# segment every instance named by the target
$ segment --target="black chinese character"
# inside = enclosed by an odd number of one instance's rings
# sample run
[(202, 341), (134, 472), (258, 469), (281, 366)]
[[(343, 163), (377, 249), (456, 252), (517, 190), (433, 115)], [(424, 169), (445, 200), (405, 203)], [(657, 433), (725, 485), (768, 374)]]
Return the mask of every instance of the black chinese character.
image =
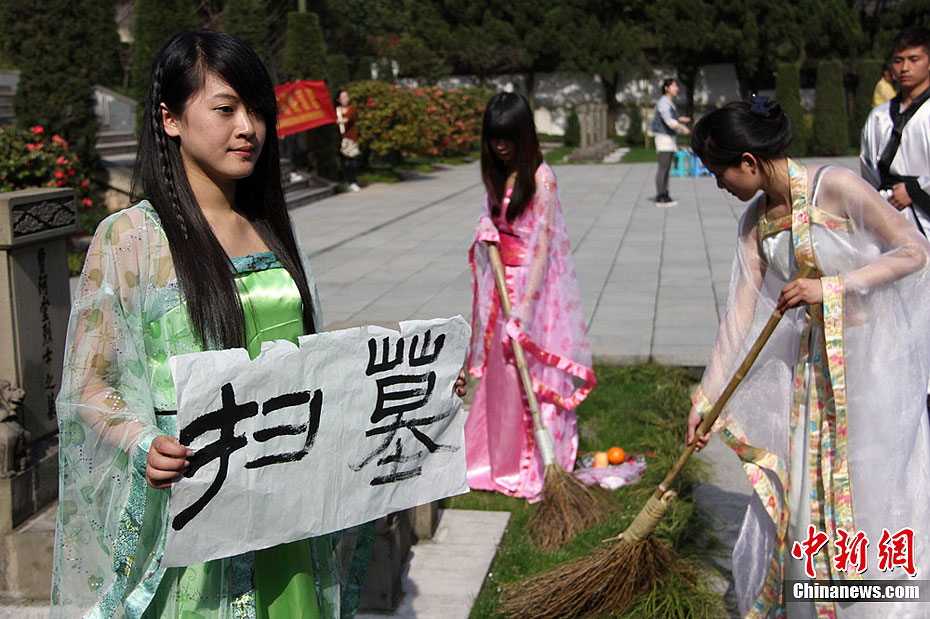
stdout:
[(221, 388), (222, 398), (222, 405), (219, 409), (200, 416), (182, 429), (179, 434), (180, 442), (185, 445), (190, 445), (193, 440), (210, 431), (219, 430), (220, 434), (217, 440), (203, 447), (188, 459), (190, 465), (184, 477), (193, 477), (200, 468), (218, 457), (220, 461), (216, 477), (205, 493), (200, 498), (178, 514), (171, 523), (175, 530), (180, 530), (202, 511), (209, 502), (219, 491), (227, 476), (230, 456), (236, 451), (246, 446), (247, 442), (245, 435), (235, 435), (235, 426), (238, 422), (252, 417), (258, 414), (258, 406), (256, 402), (236, 404), (232, 383), (227, 383)]
[[(374, 460), (378, 466), (391, 464), (390, 473), (375, 477), (370, 483), (376, 485), (400, 481), (417, 476), (421, 473), (421, 466), (399, 471), (401, 464), (419, 460), (423, 455), (423, 449), (409, 456), (402, 453), (402, 440), (396, 435), (400, 429), (407, 429), (431, 453), (442, 450), (454, 450), (454, 447), (438, 444), (421, 429), (452, 415), (449, 411), (437, 415), (415, 418), (405, 418), (405, 414), (425, 407), (434, 390), (436, 379), (436, 372), (430, 371), (420, 374), (411, 373), (386, 376), (376, 380), (378, 391), (375, 409), (370, 418), (371, 424), (379, 424), (389, 417), (394, 419), (365, 431), (368, 437), (384, 435), (382, 442), (357, 465), (351, 468), (358, 472)], [(370, 376), (397, 368), (404, 360), (404, 341), (401, 337), (395, 345), (394, 358), (389, 360), (390, 348), (389, 337), (382, 340), (383, 350), (380, 363), (376, 363), (377, 353), (377, 341), (373, 338), (368, 340), (369, 362), (366, 374)], [(435, 362), (444, 345), (445, 335), (439, 335), (433, 343), (431, 333), (428, 329), (423, 336), (423, 344), (418, 353), (419, 334), (411, 339), (407, 362), (410, 367), (421, 367)], [(384, 455), (394, 445), (393, 451)]]
[(300, 435), (306, 432), (306, 437), (303, 447), (298, 451), (263, 456), (247, 463), (244, 468), (251, 469), (275, 464), (299, 461), (305, 457), (312, 446), (319, 428), (323, 398), (322, 390), (318, 389), (311, 396), (311, 391), (305, 391), (273, 397), (263, 403), (262, 410), (263, 415), (285, 408), (303, 405), (309, 403), (308, 409), (309, 413), (308, 422), (297, 426), (291, 425), (282, 425), (256, 431), (252, 436), (256, 441), (265, 442), (281, 436), (291, 436)]

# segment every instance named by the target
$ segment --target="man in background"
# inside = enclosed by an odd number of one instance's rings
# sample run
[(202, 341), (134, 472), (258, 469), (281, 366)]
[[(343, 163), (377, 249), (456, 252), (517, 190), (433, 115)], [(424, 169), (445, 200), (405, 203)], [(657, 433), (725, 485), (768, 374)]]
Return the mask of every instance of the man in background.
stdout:
[(896, 96), (872, 109), (862, 131), (860, 159), (861, 174), (894, 206), (913, 219), (924, 234), (930, 233), (930, 104), (925, 104), (930, 95), (930, 31), (926, 27), (914, 26), (902, 30), (892, 42), (891, 64), (895, 82), (900, 90)]

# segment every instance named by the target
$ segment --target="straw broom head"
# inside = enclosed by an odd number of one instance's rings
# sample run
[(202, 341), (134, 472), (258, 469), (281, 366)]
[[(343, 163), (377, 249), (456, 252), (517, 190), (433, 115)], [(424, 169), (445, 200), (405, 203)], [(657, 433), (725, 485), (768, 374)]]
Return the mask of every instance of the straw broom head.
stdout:
[(611, 502), (617, 507), (613, 495), (605, 492), (596, 498), (589, 489), (555, 461), (545, 467), (545, 482), (542, 500), (535, 508), (527, 524), (525, 532), (530, 541), (543, 550), (553, 550), (569, 544), (577, 533), (589, 527), (606, 521), (610, 514), (608, 508)]
[(652, 536), (673, 497), (673, 493), (666, 493), (660, 498), (652, 497), (615, 544), (596, 548), (592, 553), (527, 580), (509, 585), (505, 588), (502, 613), (514, 619), (546, 619), (558, 617), (573, 617), (627, 612), (640, 597), (648, 594), (669, 572), (679, 573), (692, 580), (688, 570), (667, 547)]

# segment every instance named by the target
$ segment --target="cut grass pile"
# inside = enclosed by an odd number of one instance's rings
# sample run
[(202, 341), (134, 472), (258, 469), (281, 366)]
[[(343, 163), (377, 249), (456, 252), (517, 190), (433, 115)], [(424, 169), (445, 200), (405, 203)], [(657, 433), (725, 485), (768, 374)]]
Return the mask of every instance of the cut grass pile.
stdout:
[[(477, 491), (447, 500), (444, 506), (453, 508), (510, 511), (511, 518), (493, 565), (471, 613), (472, 618), (497, 617), (502, 585), (515, 582), (587, 553), (604, 539), (615, 536), (625, 529), (679, 457), (683, 443), (686, 417), (690, 406), (689, 387), (699, 379), (699, 375), (685, 369), (648, 364), (628, 367), (597, 366), (596, 370), (599, 385), (579, 408), (580, 451), (604, 450), (616, 444), (630, 454), (646, 455), (647, 469), (641, 481), (616, 491), (623, 510), (607, 522), (581, 533), (567, 548), (550, 553), (538, 550), (528, 543), (523, 533), (531, 508), (525, 501), (494, 493)], [(716, 550), (716, 539), (708, 532), (704, 517), (692, 500), (693, 484), (704, 476), (699, 461), (692, 459), (673, 485), (679, 493), (655, 534), (694, 568), (697, 586), (678, 576), (671, 576), (649, 596), (639, 601), (624, 617), (720, 617), (728, 614), (720, 595), (711, 591), (705, 581), (710, 568), (696, 559)]]

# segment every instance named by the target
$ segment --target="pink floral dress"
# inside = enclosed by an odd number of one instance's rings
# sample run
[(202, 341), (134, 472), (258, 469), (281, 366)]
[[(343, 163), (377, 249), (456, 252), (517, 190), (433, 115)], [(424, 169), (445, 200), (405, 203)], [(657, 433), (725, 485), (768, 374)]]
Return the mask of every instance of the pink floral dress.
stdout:
[[(522, 215), (510, 223), (503, 216), (510, 199), (506, 194), (500, 218), (491, 217), (490, 200), (486, 194), (469, 257), (473, 272), (473, 332), (468, 361), (470, 375), (483, 378), (476, 391), (465, 429), (469, 487), (493, 491), (534, 500), (543, 488), (543, 463), (535, 443), (532, 420), (511, 350), (510, 337), (519, 340), (525, 351), (542, 417), (554, 440), (557, 460), (567, 470), (572, 470), (578, 447), (578, 433), (574, 410), (596, 384), (573, 261), (553, 171), (543, 162), (535, 172), (536, 193)], [(513, 310), (510, 320), (505, 323), (487, 252), (487, 243), (499, 243), (505, 268), (506, 282)]]

